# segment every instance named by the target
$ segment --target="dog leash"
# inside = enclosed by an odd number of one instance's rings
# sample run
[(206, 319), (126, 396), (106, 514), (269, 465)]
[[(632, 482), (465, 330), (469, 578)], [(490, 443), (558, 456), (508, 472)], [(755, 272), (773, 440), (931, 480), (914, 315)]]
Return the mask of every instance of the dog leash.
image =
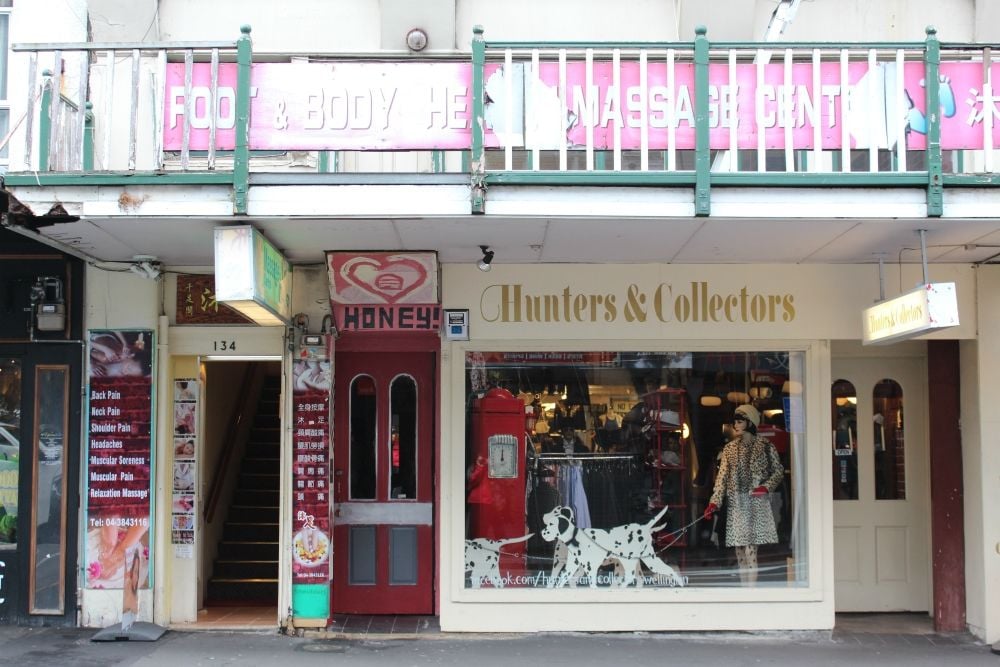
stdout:
[(657, 555), (665, 551), (678, 541), (680, 540), (684, 533), (685, 533), (692, 527), (701, 521), (705, 520), (705, 516), (700, 516), (686, 525), (678, 529), (667, 534), (668, 537), (678, 535), (660, 550), (656, 551)]

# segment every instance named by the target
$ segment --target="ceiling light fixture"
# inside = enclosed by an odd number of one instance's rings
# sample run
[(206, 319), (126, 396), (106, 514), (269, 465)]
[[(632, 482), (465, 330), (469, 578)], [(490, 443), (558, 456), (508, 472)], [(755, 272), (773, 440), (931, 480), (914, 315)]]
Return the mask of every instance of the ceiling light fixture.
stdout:
[(487, 245), (479, 245), (483, 255), (482, 259), (476, 264), (480, 271), (486, 272), (490, 271), (492, 267), (491, 265), (495, 254)]

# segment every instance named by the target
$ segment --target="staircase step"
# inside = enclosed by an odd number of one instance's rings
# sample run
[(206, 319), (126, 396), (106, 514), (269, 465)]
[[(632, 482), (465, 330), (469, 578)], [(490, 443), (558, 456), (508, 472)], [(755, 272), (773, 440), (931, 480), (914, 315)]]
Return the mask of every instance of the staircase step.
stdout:
[(278, 539), (278, 523), (268, 523), (258, 522), (246, 523), (227, 521), (224, 526), (223, 539), (231, 541), (270, 541)]
[(279, 399), (281, 376), (269, 376), (265, 380), (250, 433), (239, 469), (237, 486), (220, 541), (212, 578), (208, 581), (207, 600), (217, 602), (273, 601), (277, 598), (278, 556), (281, 419)]
[(280, 513), (277, 504), (266, 506), (243, 505), (233, 504), (230, 507), (227, 519), (234, 522), (255, 522), (278, 523)]
[(216, 560), (213, 577), (221, 579), (257, 579), (264, 578), (269, 579), (278, 577), (278, 560)]
[(277, 472), (269, 473), (260, 473), (240, 472), (238, 484), (238, 489), (255, 490), (278, 490), (280, 483), (280, 477)]
[(244, 506), (272, 507), (277, 508), (279, 504), (279, 491), (276, 489), (237, 489), (234, 496), (233, 504)]
[(276, 444), (280, 442), (280, 424), (273, 426), (254, 426), (250, 433), (248, 443), (260, 443), (269, 444), (274, 443)]
[(250, 458), (278, 458), (280, 454), (280, 446), (278, 441), (272, 442), (248, 442), (246, 448), (245, 457)]
[(254, 456), (244, 458), (241, 469), (242, 472), (251, 473), (276, 473), (279, 471), (280, 459), (276, 457), (262, 457)]
[(232, 601), (241, 600), (254, 601), (273, 600), (277, 598), (278, 584), (276, 578), (258, 578), (254, 579), (209, 579), (207, 597), (209, 601)]
[(259, 412), (255, 416), (253, 425), (254, 430), (261, 429), (280, 429), (280, 416), (277, 414), (263, 414)]
[(275, 558), (278, 553), (278, 541), (234, 541), (224, 540), (219, 542), (217, 558), (225, 560), (237, 560), (241, 559), (254, 560), (266, 560)]

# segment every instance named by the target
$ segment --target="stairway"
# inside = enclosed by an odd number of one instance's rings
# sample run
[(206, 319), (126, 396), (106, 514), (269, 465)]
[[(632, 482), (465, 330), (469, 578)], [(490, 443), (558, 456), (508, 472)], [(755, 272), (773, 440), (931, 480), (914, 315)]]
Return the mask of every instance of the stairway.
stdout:
[(275, 603), (277, 599), (278, 579), (280, 412), (279, 408), (280, 376), (267, 376), (264, 381), (254, 421), (239, 472), (237, 486), (227, 516), (207, 592), (207, 603), (214, 604)]

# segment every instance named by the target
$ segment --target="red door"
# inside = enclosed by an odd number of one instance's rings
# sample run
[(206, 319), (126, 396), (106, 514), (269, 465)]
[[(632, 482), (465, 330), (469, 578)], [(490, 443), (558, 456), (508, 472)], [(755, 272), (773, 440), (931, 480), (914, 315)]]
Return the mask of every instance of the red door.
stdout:
[(434, 536), (433, 473), (436, 393), (434, 384), (436, 355), (431, 352), (373, 352), (337, 351), (335, 359), (333, 488), (334, 579), (332, 608), (335, 613), (394, 614), (433, 614)]

